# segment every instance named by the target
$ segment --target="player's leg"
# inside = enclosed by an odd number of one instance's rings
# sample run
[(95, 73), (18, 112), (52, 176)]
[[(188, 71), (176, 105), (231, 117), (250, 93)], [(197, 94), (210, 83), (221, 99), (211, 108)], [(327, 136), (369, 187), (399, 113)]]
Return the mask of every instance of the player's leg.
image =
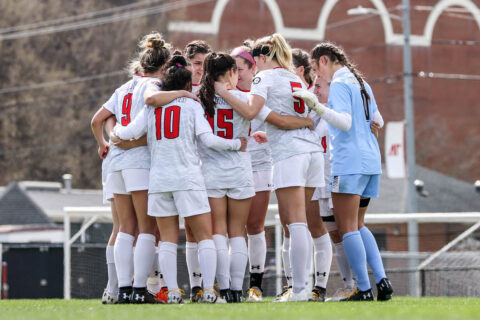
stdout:
[(312, 237), (314, 249), (315, 281), (315, 286), (312, 292), (312, 299), (315, 301), (325, 301), (326, 290), (332, 259), (332, 247), (328, 231), (322, 220), (321, 214), (325, 209), (322, 199), (318, 200), (310, 201), (309, 208), (307, 208), (307, 222)]
[(189, 280), (191, 292), (190, 293), (190, 298), (191, 302), (199, 302), (202, 296), (201, 288), (202, 286), (202, 275), (199, 261), (198, 250), (198, 244), (193, 234), (189, 224), (186, 219), (184, 222), (186, 237), (186, 257), (187, 269), (189, 276)]
[(211, 209), (212, 221), (212, 227), (213, 239), (215, 243), (217, 256), (216, 279), (219, 285), (220, 293), (221, 297), (225, 299), (228, 302), (232, 302), (232, 296), (230, 290), (230, 279), (229, 258), (227, 234), (227, 197), (225, 196), (226, 192), (216, 195), (214, 195), (219, 197), (211, 197), (213, 190), (206, 190), (209, 194), (209, 204)]
[[(335, 218), (339, 230), (343, 240), (343, 244), (349, 263), (355, 274), (357, 281), (359, 292), (359, 294), (364, 294), (368, 299), (373, 298), (371, 290), (366, 263), (366, 254), (361, 235), (358, 229), (358, 208), (360, 200), (360, 196), (355, 194), (332, 192), (332, 196)], [(356, 295), (352, 295), (350, 298), (356, 299)]]
[(119, 229), (119, 224), (118, 217), (115, 206), (114, 202), (113, 193), (109, 200), (111, 208), (112, 218), (113, 223), (112, 230), (106, 249), (106, 255), (107, 269), (108, 279), (107, 286), (104, 292), (102, 299), (102, 303), (107, 304), (116, 303), (118, 300), (118, 279), (116, 271), (114, 255), (114, 246)]
[(229, 236), (230, 252), (230, 263), (231, 289), (234, 302), (243, 302), (243, 293), (242, 289), (245, 272), (248, 260), (248, 255), (247, 244), (245, 240), (245, 230), (247, 222), (253, 194), (254, 194), (253, 188), (239, 188), (241, 189), (229, 190), (228, 194), (227, 223), (227, 231)]
[(258, 302), (262, 301), (262, 283), (264, 271), (266, 255), (266, 243), (264, 227), (270, 196), (270, 191), (258, 191), (252, 200), (249, 212), (247, 223), (248, 251), (248, 255), (250, 267), (250, 280), (248, 302)]

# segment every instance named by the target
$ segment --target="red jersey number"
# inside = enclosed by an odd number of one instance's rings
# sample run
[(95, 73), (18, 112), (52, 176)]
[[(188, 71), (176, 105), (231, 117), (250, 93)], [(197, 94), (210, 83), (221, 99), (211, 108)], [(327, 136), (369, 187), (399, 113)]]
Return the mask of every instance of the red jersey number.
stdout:
[[(295, 112), (302, 114), (305, 112), (305, 104), (303, 100), (299, 98), (294, 97), (294, 108)], [(292, 92), (294, 92), (294, 88), (302, 88), (302, 86), (300, 83), (294, 82), (290, 82), (292, 90)]]
[(130, 94), (125, 95), (123, 100), (122, 109), (122, 115), (121, 122), (122, 126), (126, 126), (130, 123), (131, 119), (130, 114), (131, 110), (132, 98), (132, 93), (128, 93)]
[(162, 112), (163, 108), (161, 107), (155, 109), (155, 113), (156, 135), (157, 140), (162, 140), (162, 130), (163, 132), (163, 137), (170, 139), (176, 139), (179, 135), (179, 130), (180, 114), (181, 108), (178, 106), (171, 106), (166, 108), (164, 113), (163, 122), (162, 119)]
[(233, 139), (233, 109), (216, 109), (217, 117), (217, 132), (215, 132), (214, 125), (214, 119), (207, 114), (207, 119), (212, 129), (213, 133), (220, 137), (227, 139)]
[(326, 136), (323, 136), (321, 140), (321, 144), (324, 150), (324, 153), (328, 152), (327, 151), (327, 143)]

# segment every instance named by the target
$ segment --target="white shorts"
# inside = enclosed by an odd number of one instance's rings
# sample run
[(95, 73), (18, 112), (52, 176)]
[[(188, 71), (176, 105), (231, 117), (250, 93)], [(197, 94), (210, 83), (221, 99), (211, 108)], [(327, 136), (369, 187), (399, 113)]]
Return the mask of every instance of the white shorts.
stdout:
[(262, 171), (253, 171), (253, 175), (254, 189), (255, 192), (268, 191), (272, 191), (273, 189), (273, 171), (271, 170), (266, 170)]
[(222, 198), (225, 196), (232, 199), (241, 200), (249, 198), (255, 196), (255, 192), (254, 187), (245, 187), (241, 188), (237, 188), (219, 189), (207, 189), (207, 194), (209, 198)]
[(309, 187), (321, 187), (325, 186), (324, 175), (324, 157), (322, 152), (315, 152), (313, 153), (307, 153), (293, 156), (275, 163), (273, 170), (273, 178), (274, 188), (277, 189), (296, 186)]
[(149, 182), (149, 177), (150, 169), (123, 169), (125, 170), (117, 171), (113, 172), (108, 175), (107, 180), (106, 187), (108, 191), (107, 193), (116, 194), (129, 194), (134, 191), (148, 190)]
[(329, 232), (336, 230), (337, 230), (337, 228), (333, 213), (333, 203), (331, 198), (323, 198), (318, 200), (319, 202), (320, 214), (322, 218), (322, 220), (326, 228)]
[(113, 200), (114, 196), (113, 193), (109, 192), (109, 189), (108, 191), (105, 185), (103, 188), (103, 204), (105, 205), (109, 205), (111, 200)]
[(183, 218), (206, 213), (210, 212), (210, 208), (206, 191), (204, 190), (184, 190), (179, 191), (156, 193), (151, 193), (148, 197), (148, 215), (156, 217), (163, 217), (176, 216), (178, 215)]

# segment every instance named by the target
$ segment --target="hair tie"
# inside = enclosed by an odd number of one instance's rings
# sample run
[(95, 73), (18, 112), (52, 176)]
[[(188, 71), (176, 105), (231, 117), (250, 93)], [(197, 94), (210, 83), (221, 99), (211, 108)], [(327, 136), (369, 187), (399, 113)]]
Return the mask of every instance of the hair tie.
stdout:
[(182, 68), (183, 66), (183, 65), (177, 62), (176, 65), (177, 67)]

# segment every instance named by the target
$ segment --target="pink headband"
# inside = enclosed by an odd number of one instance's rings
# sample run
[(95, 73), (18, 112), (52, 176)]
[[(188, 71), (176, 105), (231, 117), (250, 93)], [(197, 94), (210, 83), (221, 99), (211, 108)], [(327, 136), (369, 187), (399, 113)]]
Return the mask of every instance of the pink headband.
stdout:
[(241, 48), (237, 48), (233, 50), (231, 54), (233, 56), (239, 56), (251, 62), (254, 67), (255, 65), (255, 61), (250, 53), (247, 51)]

